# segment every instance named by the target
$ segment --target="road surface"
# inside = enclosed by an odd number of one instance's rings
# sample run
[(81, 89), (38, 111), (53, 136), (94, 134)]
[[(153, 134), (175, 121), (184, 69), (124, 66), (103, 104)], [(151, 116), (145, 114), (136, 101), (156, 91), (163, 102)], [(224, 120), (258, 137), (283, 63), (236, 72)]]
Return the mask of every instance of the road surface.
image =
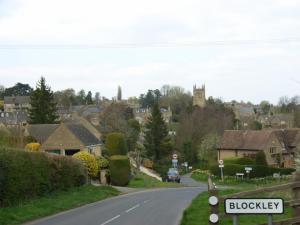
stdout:
[(189, 177), (186, 176), (182, 178), (183, 184), (193, 186), (191, 187), (169, 188), (141, 191), (111, 198), (71, 210), (49, 217), (26, 224), (28, 225), (108, 225), (178, 225), (182, 216), (184, 210), (199, 193), (207, 189), (207, 185), (192, 181)]

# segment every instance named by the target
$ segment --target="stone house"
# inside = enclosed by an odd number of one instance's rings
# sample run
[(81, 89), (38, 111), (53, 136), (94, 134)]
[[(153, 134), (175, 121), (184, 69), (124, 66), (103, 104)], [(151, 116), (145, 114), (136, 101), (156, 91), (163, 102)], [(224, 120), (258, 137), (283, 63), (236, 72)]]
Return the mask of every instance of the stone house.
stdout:
[(257, 120), (266, 128), (283, 129), (287, 129), (295, 127), (294, 126), (294, 118), (293, 114), (276, 114), (274, 115), (263, 115), (259, 116)]
[[(151, 109), (147, 108), (135, 108), (137, 109), (133, 109), (133, 113), (135, 118), (140, 124), (144, 124), (146, 123), (148, 119), (151, 114)], [(162, 116), (165, 122), (168, 124), (171, 122), (172, 114), (172, 110), (171, 112), (170, 106), (168, 109), (162, 108), (160, 108), (161, 114), (162, 112)]]
[(30, 97), (28, 96), (5, 96), (4, 99), (4, 111), (7, 112), (24, 111), (24, 110), (26, 111), (31, 108), (30, 101)]
[(249, 157), (254, 158), (258, 151), (264, 151), (268, 165), (272, 166), (289, 168), (290, 167), (294, 167), (294, 157), (296, 153), (300, 150), (300, 129), (288, 129), (284, 130), (276, 129), (266, 129), (264, 130), (255, 131), (251, 130), (246, 131), (236, 130), (226, 130), (223, 135), (217, 148), (218, 152), (218, 160), (223, 159), (231, 157)]
[(40, 151), (42, 151), (64, 155), (72, 155), (80, 151), (88, 151), (93, 154), (97, 156), (101, 156), (101, 148), (102, 144), (100, 140), (93, 135), (89, 130), (79, 123), (63, 123), (59, 124), (45, 124), (29, 125), (25, 131), (25, 135), (31, 137), (41, 144)]

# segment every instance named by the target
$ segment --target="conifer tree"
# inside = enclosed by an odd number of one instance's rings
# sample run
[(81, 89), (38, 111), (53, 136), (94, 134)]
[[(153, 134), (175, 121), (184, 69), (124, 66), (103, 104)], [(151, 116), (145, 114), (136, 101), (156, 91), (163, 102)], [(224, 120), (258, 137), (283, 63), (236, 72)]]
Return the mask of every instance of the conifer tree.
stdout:
[(121, 101), (122, 99), (122, 91), (120, 86), (118, 86), (117, 99), (117, 101)]
[(40, 77), (42, 78), (38, 81), (36, 88), (32, 93), (30, 97), (31, 108), (29, 112), (29, 122), (32, 124), (50, 124), (57, 123), (58, 116), (56, 110), (57, 112), (57, 104), (54, 100), (54, 96), (52, 91), (50, 87), (46, 85), (46, 82), (44, 77)]
[(89, 104), (93, 104), (92, 97), (92, 93), (93, 92), (89, 91), (86, 97), (86, 104), (91, 105)]
[(148, 156), (152, 156), (155, 160), (159, 160), (163, 157), (169, 154), (171, 154), (172, 146), (170, 138), (168, 136), (168, 129), (166, 124), (164, 120), (163, 119), (162, 114), (159, 107), (158, 102), (155, 102), (152, 108), (151, 116), (149, 118), (147, 123), (146, 124), (145, 139), (145, 143), (144, 143)]

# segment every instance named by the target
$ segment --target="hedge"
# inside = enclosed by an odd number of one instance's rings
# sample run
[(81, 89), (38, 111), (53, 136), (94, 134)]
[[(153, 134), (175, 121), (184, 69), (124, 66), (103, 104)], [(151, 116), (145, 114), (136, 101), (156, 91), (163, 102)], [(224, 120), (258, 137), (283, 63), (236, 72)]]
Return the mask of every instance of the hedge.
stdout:
[(119, 155), (114, 155), (109, 158), (110, 178), (112, 184), (114, 185), (121, 186), (125, 186), (129, 183), (130, 177), (130, 172), (131, 174), (130, 167), (130, 162), (128, 157), (127, 156)]
[[(282, 175), (288, 175), (295, 171), (295, 169), (291, 168), (279, 168), (266, 166), (256, 165), (250, 165), (251, 168), (252, 166), (252, 170), (250, 173), (250, 177), (262, 177), (271, 176), (275, 173), (279, 173)], [(245, 166), (237, 164), (225, 164), (224, 169), (223, 167), (224, 175), (227, 176), (235, 176), (237, 172), (238, 173), (242, 173), (246, 174), (245, 171)], [(214, 165), (210, 167), (210, 172), (216, 176), (220, 176), (220, 169), (218, 165)]]
[(105, 146), (108, 151), (108, 155), (110, 156), (117, 155), (126, 155), (127, 153), (127, 148), (124, 135), (121, 133), (109, 133), (106, 138), (105, 142)]
[(255, 164), (255, 160), (251, 158), (245, 157), (232, 157), (230, 158), (225, 158), (224, 160), (224, 164), (232, 164), (247, 165), (253, 165)]
[(66, 190), (72, 187), (83, 185), (86, 180), (86, 171), (82, 163), (78, 160), (67, 157), (38, 152), (33, 152), (21, 150), (9, 149), (0, 148), (0, 207), (7, 206), (21, 203), (26, 200), (47, 194), (54, 191), (62, 190)]

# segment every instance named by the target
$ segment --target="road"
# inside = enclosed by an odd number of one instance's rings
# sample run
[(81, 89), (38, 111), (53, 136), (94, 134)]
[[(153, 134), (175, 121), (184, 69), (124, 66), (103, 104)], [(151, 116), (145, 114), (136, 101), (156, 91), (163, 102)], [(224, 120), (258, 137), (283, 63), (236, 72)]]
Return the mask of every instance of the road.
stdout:
[(182, 177), (182, 178), (183, 183), (192, 187), (169, 188), (141, 191), (111, 198), (71, 210), (59, 214), (26, 224), (27, 225), (179, 225), (184, 209), (189, 205), (193, 198), (208, 188), (205, 184), (201, 184), (192, 180), (187, 176)]

